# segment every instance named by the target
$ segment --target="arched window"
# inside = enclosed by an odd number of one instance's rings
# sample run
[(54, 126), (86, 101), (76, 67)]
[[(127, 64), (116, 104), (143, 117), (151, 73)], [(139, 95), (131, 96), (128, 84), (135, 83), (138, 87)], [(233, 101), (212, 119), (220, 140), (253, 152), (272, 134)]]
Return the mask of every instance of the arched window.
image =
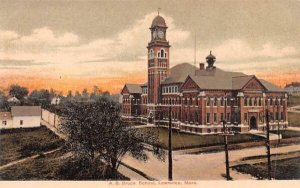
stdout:
[(159, 56), (163, 58), (165, 55), (164, 50), (162, 48), (160, 54), (162, 56)]

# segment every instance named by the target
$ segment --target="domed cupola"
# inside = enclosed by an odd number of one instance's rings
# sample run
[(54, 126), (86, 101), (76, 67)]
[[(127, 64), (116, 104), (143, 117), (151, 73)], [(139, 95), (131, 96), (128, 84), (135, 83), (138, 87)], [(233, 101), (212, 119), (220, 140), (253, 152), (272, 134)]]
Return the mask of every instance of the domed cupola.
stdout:
[(151, 41), (166, 41), (166, 31), (168, 27), (167, 26), (165, 20), (162, 16), (159, 15), (159, 11), (158, 14), (153, 20), (150, 28), (151, 32)]
[(208, 65), (207, 69), (211, 69), (215, 68), (214, 64), (216, 60), (216, 58), (211, 52), (210, 50), (210, 54), (206, 57), (206, 61), (208, 64)]
[(159, 15), (158, 15), (153, 19), (152, 23), (151, 28), (158, 27), (167, 27), (166, 24), (165, 19)]

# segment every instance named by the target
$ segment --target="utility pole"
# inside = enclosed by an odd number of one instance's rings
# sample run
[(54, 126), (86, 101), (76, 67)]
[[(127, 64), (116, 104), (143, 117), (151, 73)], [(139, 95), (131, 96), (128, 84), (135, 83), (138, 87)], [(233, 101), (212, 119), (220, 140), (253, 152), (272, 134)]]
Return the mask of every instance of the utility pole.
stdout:
[(280, 142), (280, 138), (281, 140), (280, 135), (280, 129), (279, 125), (280, 127), (279, 121), (278, 119), (278, 127), (277, 131), (278, 135), (278, 145)]
[(266, 122), (267, 134), (266, 147), (267, 151), (268, 165), (268, 180), (271, 180), (271, 163), (270, 148), (269, 132), (270, 131), (269, 126), (269, 111), (267, 107), (266, 112)]
[(169, 150), (168, 153), (168, 180), (171, 181), (172, 181), (172, 127), (171, 112), (171, 106), (169, 106), (169, 133), (168, 137), (169, 135), (168, 150)]
[[(226, 126), (227, 120), (226, 122), (227, 118), (227, 112), (226, 114), (227, 105), (227, 99), (225, 96), (224, 100), (225, 98), (225, 106), (223, 119), (223, 123), (224, 137), (224, 143), (225, 155), (226, 171), (226, 178), (227, 180), (231, 180), (229, 167), (229, 163), (228, 148), (228, 140)], [(224, 117), (225, 115), (225, 119)]]

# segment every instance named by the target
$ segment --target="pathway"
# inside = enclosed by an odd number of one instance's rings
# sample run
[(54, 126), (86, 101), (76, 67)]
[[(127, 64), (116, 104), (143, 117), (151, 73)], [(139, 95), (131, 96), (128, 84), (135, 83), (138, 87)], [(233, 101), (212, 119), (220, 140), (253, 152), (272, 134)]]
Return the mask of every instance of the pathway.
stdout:
[(300, 107), (300, 106), (292, 106), (294, 107), (289, 107), (287, 110), (289, 111), (287, 112), (300, 113), (300, 109), (299, 111)]
[[(215, 153), (189, 154), (183, 155), (173, 155), (173, 174), (174, 180), (224, 180), (223, 174), (225, 173), (225, 156), (224, 152), (217, 152)], [(149, 159), (146, 163), (135, 159), (128, 155), (123, 158), (122, 162), (128, 165), (133, 166), (137, 169), (143, 172), (149, 176), (154, 178), (158, 180), (168, 180), (168, 165), (167, 161), (164, 162), (157, 159), (148, 151)], [(265, 155), (266, 151), (265, 146), (260, 147), (243, 149), (239, 150), (230, 150), (229, 155), (230, 163), (240, 160), (245, 157), (261, 155)], [(300, 151), (300, 143), (295, 145), (286, 146), (278, 148), (272, 148), (271, 151), (272, 154), (279, 153), (284, 153), (291, 152)], [(250, 179), (256, 179), (248, 174), (242, 174), (237, 172), (230, 169), (232, 178), (235, 180)]]
[(140, 125), (132, 126), (137, 129), (142, 128), (157, 127), (155, 125), (151, 124), (148, 124), (144, 125)]
[(41, 156), (42, 155), (47, 155), (55, 152), (61, 149), (61, 147), (59, 147), (59, 148), (45, 152), (41, 153), (43, 154), (38, 154), (31, 156), (15, 161), (9, 163), (4, 165), (0, 166), (0, 170), (2, 170), (9, 167), (25, 162), (29, 160), (37, 158)]
[(288, 127), (287, 129), (289, 130), (298, 131), (300, 132), (300, 127)]

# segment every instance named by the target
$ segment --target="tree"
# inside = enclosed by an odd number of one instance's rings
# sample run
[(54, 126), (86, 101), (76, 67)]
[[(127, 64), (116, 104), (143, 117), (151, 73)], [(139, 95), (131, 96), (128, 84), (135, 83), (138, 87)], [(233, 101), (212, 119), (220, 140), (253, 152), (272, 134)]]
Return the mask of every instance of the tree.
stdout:
[(69, 90), (67, 96), (68, 99), (71, 99), (73, 96), (72, 92), (73, 91)]
[(0, 90), (0, 111), (8, 111), (9, 109), (9, 105), (7, 101), (7, 97), (5, 96), (4, 92)]
[(82, 94), (82, 100), (84, 101), (88, 101), (89, 97), (89, 94), (87, 89), (85, 89), (87, 88), (83, 89)]
[[(156, 134), (145, 134), (142, 140), (138, 135), (138, 131), (122, 121), (120, 115), (120, 106), (111, 100), (101, 96), (95, 103), (67, 103), (63, 113), (64, 119), (62, 126), (62, 130), (68, 137), (67, 144), (76, 157), (88, 159), (90, 163), (89, 169), (92, 175), (96, 162), (100, 160), (104, 162), (109, 169), (112, 170), (111, 177), (116, 179), (117, 175), (117, 171), (120, 161), (125, 154), (128, 153), (137, 159), (146, 161), (148, 157), (144, 149), (143, 141), (154, 143), (157, 139)], [(155, 155), (161, 159), (164, 160), (164, 154), (161, 150)], [(103, 172), (107, 172), (104, 169)]]
[(25, 87), (19, 86), (21, 85), (13, 84), (15, 85), (11, 85), (9, 89), (9, 95), (11, 96), (15, 96), (17, 99), (22, 100), (23, 100), (24, 97), (28, 95), (28, 89)]
[(94, 100), (96, 100), (100, 97), (101, 97), (102, 94), (102, 90), (97, 86), (93, 86), (93, 89), (91, 95), (90, 93), (90, 98)]
[(49, 106), (51, 102), (51, 96), (50, 92), (46, 89), (43, 89), (39, 90), (34, 90), (30, 93), (29, 97), (29, 101), (30, 100), (32, 104), (36, 105), (40, 105), (44, 107), (47, 106)]

